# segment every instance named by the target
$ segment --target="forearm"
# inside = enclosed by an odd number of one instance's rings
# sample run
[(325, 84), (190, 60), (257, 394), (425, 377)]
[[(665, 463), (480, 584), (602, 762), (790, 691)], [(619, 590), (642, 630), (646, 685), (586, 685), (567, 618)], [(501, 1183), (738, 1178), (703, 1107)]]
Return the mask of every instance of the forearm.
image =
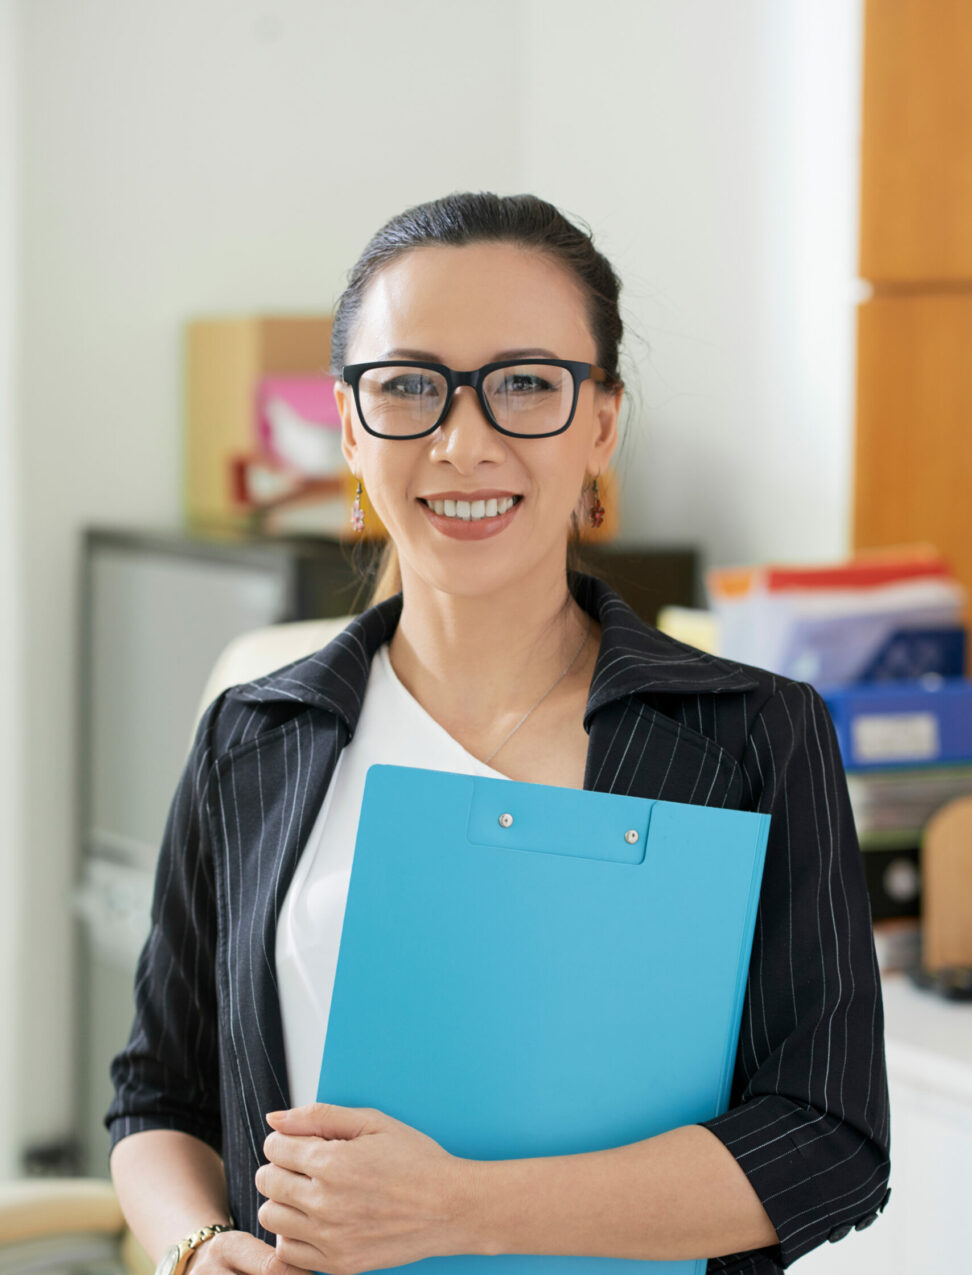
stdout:
[(684, 1260), (722, 1255), (776, 1244), (777, 1235), (760, 1201), (732, 1154), (708, 1129), (692, 1125), (626, 1146), (574, 1155), (513, 1160), (464, 1162), (473, 1251), (491, 1255), (512, 1253), (614, 1257), (647, 1260)]
[(129, 1227), (151, 1259), (156, 1263), (173, 1243), (207, 1225), (230, 1222), (223, 1162), (217, 1153), (203, 1141), (188, 1134), (171, 1130), (146, 1130), (128, 1135), (116, 1144), (110, 1157), (110, 1171), (118, 1199)]

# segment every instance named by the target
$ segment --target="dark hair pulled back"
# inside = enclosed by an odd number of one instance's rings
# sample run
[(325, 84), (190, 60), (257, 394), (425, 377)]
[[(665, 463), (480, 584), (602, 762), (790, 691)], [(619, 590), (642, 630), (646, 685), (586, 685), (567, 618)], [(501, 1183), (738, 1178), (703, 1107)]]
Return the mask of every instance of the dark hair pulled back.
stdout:
[(622, 384), (618, 366), (623, 326), (618, 307), (620, 281), (609, 262), (594, 246), (590, 230), (573, 224), (553, 204), (529, 194), (501, 196), (488, 192), (460, 192), (409, 208), (389, 220), (370, 240), (353, 269), (334, 313), (331, 342), (331, 372), (339, 377), (346, 360), (346, 349), (367, 287), (376, 274), (393, 259), (413, 249), (428, 246), (463, 246), (480, 242), (506, 242), (541, 252), (561, 265), (573, 276), (586, 300), (588, 322), (597, 350), (597, 362), (611, 377), (605, 388), (614, 390)]

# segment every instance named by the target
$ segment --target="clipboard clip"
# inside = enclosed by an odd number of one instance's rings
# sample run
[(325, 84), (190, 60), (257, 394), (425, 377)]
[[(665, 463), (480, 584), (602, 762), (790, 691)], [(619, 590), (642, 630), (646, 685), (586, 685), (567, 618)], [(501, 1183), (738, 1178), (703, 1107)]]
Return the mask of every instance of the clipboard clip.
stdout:
[(544, 785), (519, 783), (478, 776), (473, 778), (466, 838), (472, 845), (565, 856), (634, 866), (644, 861), (651, 811), (655, 803), (651, 799)]

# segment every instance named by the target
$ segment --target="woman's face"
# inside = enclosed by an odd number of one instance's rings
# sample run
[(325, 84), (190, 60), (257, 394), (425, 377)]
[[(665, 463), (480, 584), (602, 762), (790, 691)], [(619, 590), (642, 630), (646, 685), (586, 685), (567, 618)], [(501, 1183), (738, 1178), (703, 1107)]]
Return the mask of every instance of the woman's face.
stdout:
[[(489, 424), (472, 387), (459, 387), (445, 421), (426, 437), (405, 440), (376, 438), (361, 427), (350, 388), (339, 382), (335, 392), (341, 413), (343, 450), (397, 548), (404, 579), (414, 571), (431, 586), (453, 594), (489, 594), (545, 565), (562, 572), (571, 513), (577, 508), (585, 474), (602, 471), (616, 444), (620, 393), (606, 393), (589, 380), (582, 383), (573, 420), (565, 433), (543, 438), (515, 438), (500, 433)], [(427, 359), (462, 371), (523, 353), (596, 363), (596, 351), (580, 290), (563, 268), (540, 253), (501, 242), (457, 247), (425, 247), (409, 251), (383, 268), (367, 287), (346, 355), (347, 363), (400, 358)], [(435, 514), (428, 501), (497, 499), (499, 509), (512, 497), (516, 503), (507, 513), (471, 522)]]

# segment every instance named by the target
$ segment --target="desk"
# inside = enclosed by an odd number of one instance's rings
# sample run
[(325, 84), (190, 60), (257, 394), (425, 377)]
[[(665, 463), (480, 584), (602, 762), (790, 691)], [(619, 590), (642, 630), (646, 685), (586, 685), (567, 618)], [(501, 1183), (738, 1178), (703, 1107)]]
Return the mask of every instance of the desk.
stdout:
[(799, 1262), (800, 1275), (944, 1275), (969, 1269), (970, 1231), (967, 1186), (972, 1170), (972, 1003), (952, 1002), (916, 988), (902, 974), (888, 973), (882, 979), (886, 1026), (886, 1048), (891, 1105), (891, 1201), (874, 1226), (834, 1243), (826, 1242)]

